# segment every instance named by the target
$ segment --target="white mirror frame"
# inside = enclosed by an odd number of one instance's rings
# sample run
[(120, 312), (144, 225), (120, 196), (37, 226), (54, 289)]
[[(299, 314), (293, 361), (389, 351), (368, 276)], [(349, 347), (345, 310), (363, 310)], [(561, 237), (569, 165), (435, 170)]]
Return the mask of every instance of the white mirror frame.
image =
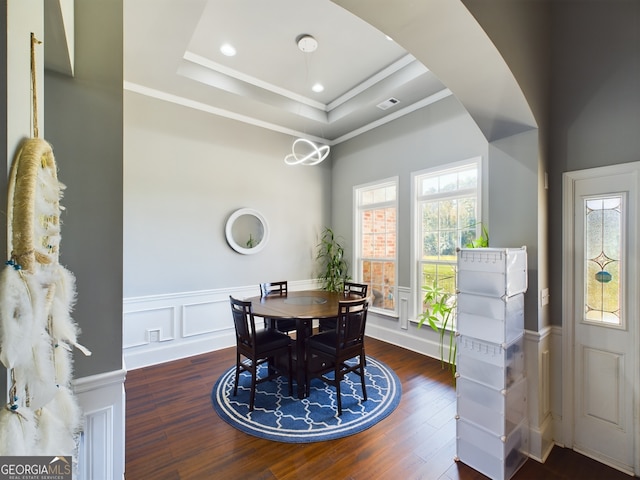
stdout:
[[(241, 208), (232, 213), (226, 222), (225, 231), (226, 239), (230, 247), (239, 253), (247, 255), (251, 254), (255, 254), (261, 251), (266, 245), (269, 238), (269, 227), (265, 217), (261, 213), (254, 209), (248, 208)], [(263, 235), (261, 240), (256, 246), (249, 248), (239, 245), (233, 235), (232, 229), (236, 220), (243, 215), (249, 215), (254, 217), (262, 224)]]

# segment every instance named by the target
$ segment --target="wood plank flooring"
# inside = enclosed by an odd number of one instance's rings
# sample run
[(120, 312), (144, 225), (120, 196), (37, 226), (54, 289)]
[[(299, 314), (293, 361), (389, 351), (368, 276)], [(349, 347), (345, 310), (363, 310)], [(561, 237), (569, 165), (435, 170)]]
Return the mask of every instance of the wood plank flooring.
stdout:
[[(402, 479), (476, 480), (487, 478), (465, 465), (455, 462), (455, 425), (456, 397), (450, 374), (442, 369), (439, 361), (371, 338), (366, 338), (367, 353), (392, 367), (402, 382), (402, 398), (399, 406), (390, 416), (365, 432), (338, 440), (308, 444), (288, 444), (259, 439), (236, 430), (220, 419), (212, 408), (210, 396), (213, 385), (220, 375), (235, 363), (235, 347), (129, 372), (125, 384), (127, 402), (126, 415), (126, 480), (276, 479), (281, 480), (347, 479), (351, 480)], [(602, 479), (625, 480), (632, 478), (567, 449), (556, 447), (544, 465), (529, 459), (514, 478), (518, 480)]]

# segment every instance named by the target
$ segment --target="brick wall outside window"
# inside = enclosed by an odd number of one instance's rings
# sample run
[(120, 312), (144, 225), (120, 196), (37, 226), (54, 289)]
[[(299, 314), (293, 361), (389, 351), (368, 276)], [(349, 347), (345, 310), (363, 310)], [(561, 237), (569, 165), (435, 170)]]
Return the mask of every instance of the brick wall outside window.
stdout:
[(357, 191), (359, 219), (360, 242), (357, 254), (359, 270), (356, 275), (358, 280), (369, 285), (369, 290), (374, 297), (373, 307), (395, 312), (397, 285), (396, 279), (397, 249), (397, 222), (396, 189), (395, 184), (385, 183), (380, 185), (370, 186)]

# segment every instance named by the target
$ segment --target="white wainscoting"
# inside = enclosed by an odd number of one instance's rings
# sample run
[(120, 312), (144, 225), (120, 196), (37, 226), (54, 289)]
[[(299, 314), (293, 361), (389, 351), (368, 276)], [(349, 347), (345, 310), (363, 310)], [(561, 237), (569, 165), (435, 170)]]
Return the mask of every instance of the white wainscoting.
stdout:
[(552, 329), (548, 327), (538, 332), (525, 330), (524, 342), (525, 358), (525, 366), (527, 378), (529, 425), (530, 438), (529, 445), (529, 456), (540, 462), (544, 463), (553, 448), (553, 427), (551, 405), (551, 345), (550, 338)]
[(556, 445), (564, 446), (562, 415), (563, 407), (562, 399), (563, 381), (563, 328), (560, 326), (552, 326), (550, 338), (551, 364), (550, 385), (551, 397), (550, 395), (553, 427), (553, 438)]
[(84, 416), (84, 425), (79, 448), (77, 472), (79, 480), (112, 479), (124, 479), (125, 461), (125, 400), (124, 383), (127, 372), (121, 370), (75, 379), (72, 383), (72, 387)]
[[(228, 347), (235, 346), (235, 334), (229, 306), (229, 295), (239, 298), (244, 298), (259, 295), (259, 285), (250, 286), (130, 298), (123, 299), (123, 351), (126, 368), (130, 370), (192, 356)], [(288, 288), (293, 291), (319, 288), (317, 282), (310, 280), (289, 282)]]
[[(435, 358), (440, 359), (440, 349), (439, 334), (435, 332), (426, 324), (422, 328), (418, 328), (414, 303), (412, 301), (411, 288), (399, 286), (398, 291), (398, 316), (388, 315), (379, 311), (369, 310), (366, 331), (366, 335), (391, 344)], [(448, 355), (448, 348), (445, 346), (445, 356)]]

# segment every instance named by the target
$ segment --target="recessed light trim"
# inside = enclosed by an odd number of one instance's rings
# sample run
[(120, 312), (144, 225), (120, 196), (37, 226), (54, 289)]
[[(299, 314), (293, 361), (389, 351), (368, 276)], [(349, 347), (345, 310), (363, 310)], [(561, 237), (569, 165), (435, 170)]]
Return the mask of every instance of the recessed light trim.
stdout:
[(322, 84), (318, 83), (317, 83), (312, 86), (312, 88), (313, 92), (318, 93), (324, 91), (324, 87)]
[(236, 51), (236, 50), (232, 45), (228, 43), (224, 43), (220, 48), (220, 52), (224, 55), (230, 57), (235, 56), (237, 52)]

